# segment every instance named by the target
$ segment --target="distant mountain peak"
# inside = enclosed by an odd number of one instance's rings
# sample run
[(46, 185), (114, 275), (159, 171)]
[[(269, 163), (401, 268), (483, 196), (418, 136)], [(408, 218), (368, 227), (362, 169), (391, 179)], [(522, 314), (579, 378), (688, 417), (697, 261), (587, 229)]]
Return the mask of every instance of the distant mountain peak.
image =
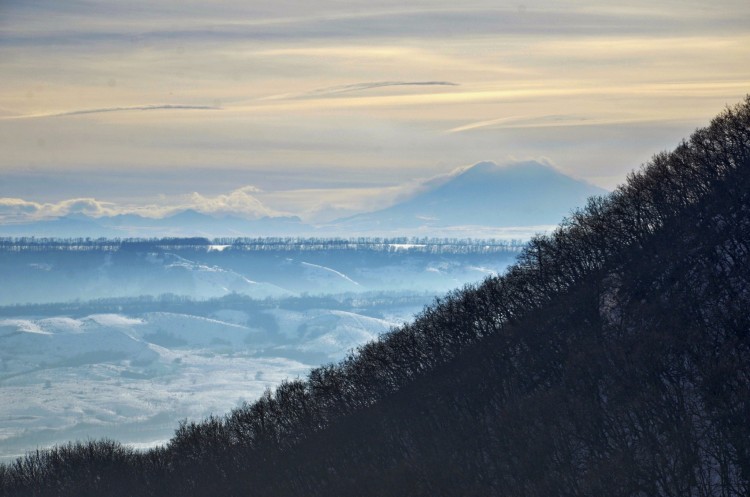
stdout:
[(495, 178), (501, 179), (505, 181), (525, 179), (528, 180), (540, 179), (545, 176), (550, 177), (564, 177), (572, 180), (577, 181), (550, 165), (530, 159), (529, 161), (513, 162), (501, 165), (491, 161), (485, 161), (479, 162), (465, 169), (455, 177), (488, 179)]
[(365, 230), (369, 227), (394, 230), (427, 226), (468, 226), (472, 225), (502, 227), (556, 224), (573, 209), (584, 204), (589, 196), (607, 193), (603, 189), (568, 176), (549, 165), (536, 161), (517, 162), (503, 165), (490, 161), (481, 161), (434, 185), (406, 200), (385, 209), (341, 219), (336, 223)]
[(483, 174), (492, 173), (500, 169), (500, 166), (494, 162), (490, 161), (480, 161), (468, 167), (461, 173), (462, 175), (469, 174)]
[(180, 220), (193, 220), (191, 219), (205, 220), (208, 218), (212, 218), (212, 216), (202, 213), (194, 209), (186, 209), (181, 211), (165, 217), (165, 219)]

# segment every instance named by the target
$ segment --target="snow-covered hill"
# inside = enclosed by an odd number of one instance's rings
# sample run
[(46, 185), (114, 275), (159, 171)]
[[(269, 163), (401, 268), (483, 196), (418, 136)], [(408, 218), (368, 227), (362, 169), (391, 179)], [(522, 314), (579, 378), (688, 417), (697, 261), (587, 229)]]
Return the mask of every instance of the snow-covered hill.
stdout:
[(435, 295), (500, 272), (513, 260), (520, 245), (494, 241), (420, 240), (332, 240), (324, 239), (214, 240), (5, 240), (0, 240), (0, 390), (0, 460), (34, 448), (75, 439), (110, 437), (141, 446), (168, 439), (181, 418), (200, 419), (212, 413), (223, 413), (244, 400), (251, 400), (283, 379), (302, 375), (311, 367), (341, 359), (352, 350), (410, 319)]
[(6, 248), (0, 247), (0, 273), (4, 276), (0, 289), (0, 305), (163, 295), (172, 294), (194, 299), (216, 298), (235, 293), (261, 299), (309, 294), (316, 295), (381, 291), (420, 291), (443, 292), (481, 279), (487, 275), (500, 273), (513, 259), (517, 253), (513, 246), (488, 245), (486, 253), (475, 246), (473, 251), (442, 250), (443, 245), (387, 244), (378, 249), (357, 246), (331, 249), (324, 247), (312, 250), (298, 247), (252, 247), (224, 245), (161, 246), (155, 242), (114, 243), (90, 250), (80, 250), (74, 245), (25, 247), (10, 245)]
[(183, 418), (200, 419), (212, 413), (222, 413), (245, 400), (251, 400), (283, 379), (300, 375), (318, 363), (341, 359), (346, 352), (376, 337), (398, 322), (346, 311), (326, 309), (287, 310), (274, 309), (260, 313), (222, 308), (202, 315), (166, 312), (147, 312), (134, 315), (112, 314), (94, 314), (81, 317), (17, 317), (0, 319), (0, 386), (4, 400), (0, 404), (0, 459), (10, 458), (36, 446), (46, 446), (71, 439), (107, 436), (142, 445), (157, 443), (170, 437), (178, 420)]

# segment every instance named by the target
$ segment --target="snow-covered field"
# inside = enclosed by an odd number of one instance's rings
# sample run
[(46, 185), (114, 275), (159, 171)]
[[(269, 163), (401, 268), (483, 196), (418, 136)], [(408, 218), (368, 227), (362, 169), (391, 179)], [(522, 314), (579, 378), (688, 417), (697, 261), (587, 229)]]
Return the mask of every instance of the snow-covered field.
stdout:
[(200, 419), (211, 414), (222, 414), (245, 401), (250, 401), (285, 378), (303, 377), (312, 366), (341, 358), (347, 351), (376, 337), (398, 323), (345, 311), (313, 309), (302, 312), (278, 309), (267, 312), (276, 324), (274, 331), (252, 326), (253, 316), (243, 311), (222, 309), (212, 317), (151, 311), (133, 317), (117, 314), (96, 314), (80, 318), (60, 317), (0, 319), (0, 458), (7, 459), (35, 448), (77, 439), (112, 437), (141, 447), (161, 443), (170, 437), (179, 419)]
[(288, 242), (249, 249), (227, 245), (187, 246), (135, 241), (129, 247), (116, 241), (37, 243), (32, 240), (0, 251), (0, 440), (0, 461), (31, 450), (73, 440), (108, 437), (143, 448), (169, 440), (181, 419), (199, 420), (211, 414), (221, 415), (245, 401), (251, 401), (286, 378), (303, 377), (312, 367), (342, 359), (348, 352), (409, 320), (438, 294), (500, 272), (513, 260), (515, 246), (451, 245), (394, 242), (379, 248), (356, 245), (343, 249), (337, 243), (317, 240)]

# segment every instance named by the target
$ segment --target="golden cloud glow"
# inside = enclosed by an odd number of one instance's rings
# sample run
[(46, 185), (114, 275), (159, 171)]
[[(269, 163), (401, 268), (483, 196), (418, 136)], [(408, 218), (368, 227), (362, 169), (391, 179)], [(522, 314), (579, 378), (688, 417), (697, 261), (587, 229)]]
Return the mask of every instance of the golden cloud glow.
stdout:
[[(278, 170), (299, 178), (307, 170), (321, 170), (357, 181), (400, 182), (485, 159), (550, 156), (566, 171), (609, 187), (652, 152), (668, 146), (750, 90), (750, 8), (745, 1), (723, 0), (709, 8), (700, 1), (656, 5), (643, 1), (617, 7), (591, 1), (544, 1), (523, 9), (498, 9), (495, 1), (473, 0), (460, 5), (446, 1), (417, 1), (406, 8), (390, 0), (373, 5), (361, 1), (263, 4), (226, 0), (220, 10), (200, 2), (163, 1), (158, 9), (145, 0), (136, 0), (133, 8), (90, 2), (96, 9), (45, 0), (16, 11), (9, 6), (0, 42), (0, 196), (17, 196), (6, 177), (12, 173), (104, 170), (112, 172), (204, 170), (202, 181), (215, 181), (215, 170), (251, 171), (263, 179)], [(58, 16), (41, 16), (47, 1)], [(80, 187), (69, 198), (94, 196)], [(601, 156), (614, 157), (602, 172)], [(620, 134), (626, 125), (632, 139)]]

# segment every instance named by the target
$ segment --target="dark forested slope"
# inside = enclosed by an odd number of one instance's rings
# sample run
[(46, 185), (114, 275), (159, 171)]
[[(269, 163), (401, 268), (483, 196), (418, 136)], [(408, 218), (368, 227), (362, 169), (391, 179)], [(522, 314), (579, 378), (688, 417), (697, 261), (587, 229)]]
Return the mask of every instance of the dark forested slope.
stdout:
[(111, 442), (97, 442), (36, 453), (0, 470), (2, 495), (305, 495), (744, 496), (750, 493), (750, 193), (750, 97), (741, 105), (726, 111), (672, 152), (660, 154), (608, 197), (593, 199), (550, 236), (534, 239), (506, 275), (451, 294), (424, 311), (415, 322), (365, 346), (340, 365), (316, 368), (305, 381), (289, 382), (258, 400), (223, 417), (181, 426), (168, 447), (140, 455)]

